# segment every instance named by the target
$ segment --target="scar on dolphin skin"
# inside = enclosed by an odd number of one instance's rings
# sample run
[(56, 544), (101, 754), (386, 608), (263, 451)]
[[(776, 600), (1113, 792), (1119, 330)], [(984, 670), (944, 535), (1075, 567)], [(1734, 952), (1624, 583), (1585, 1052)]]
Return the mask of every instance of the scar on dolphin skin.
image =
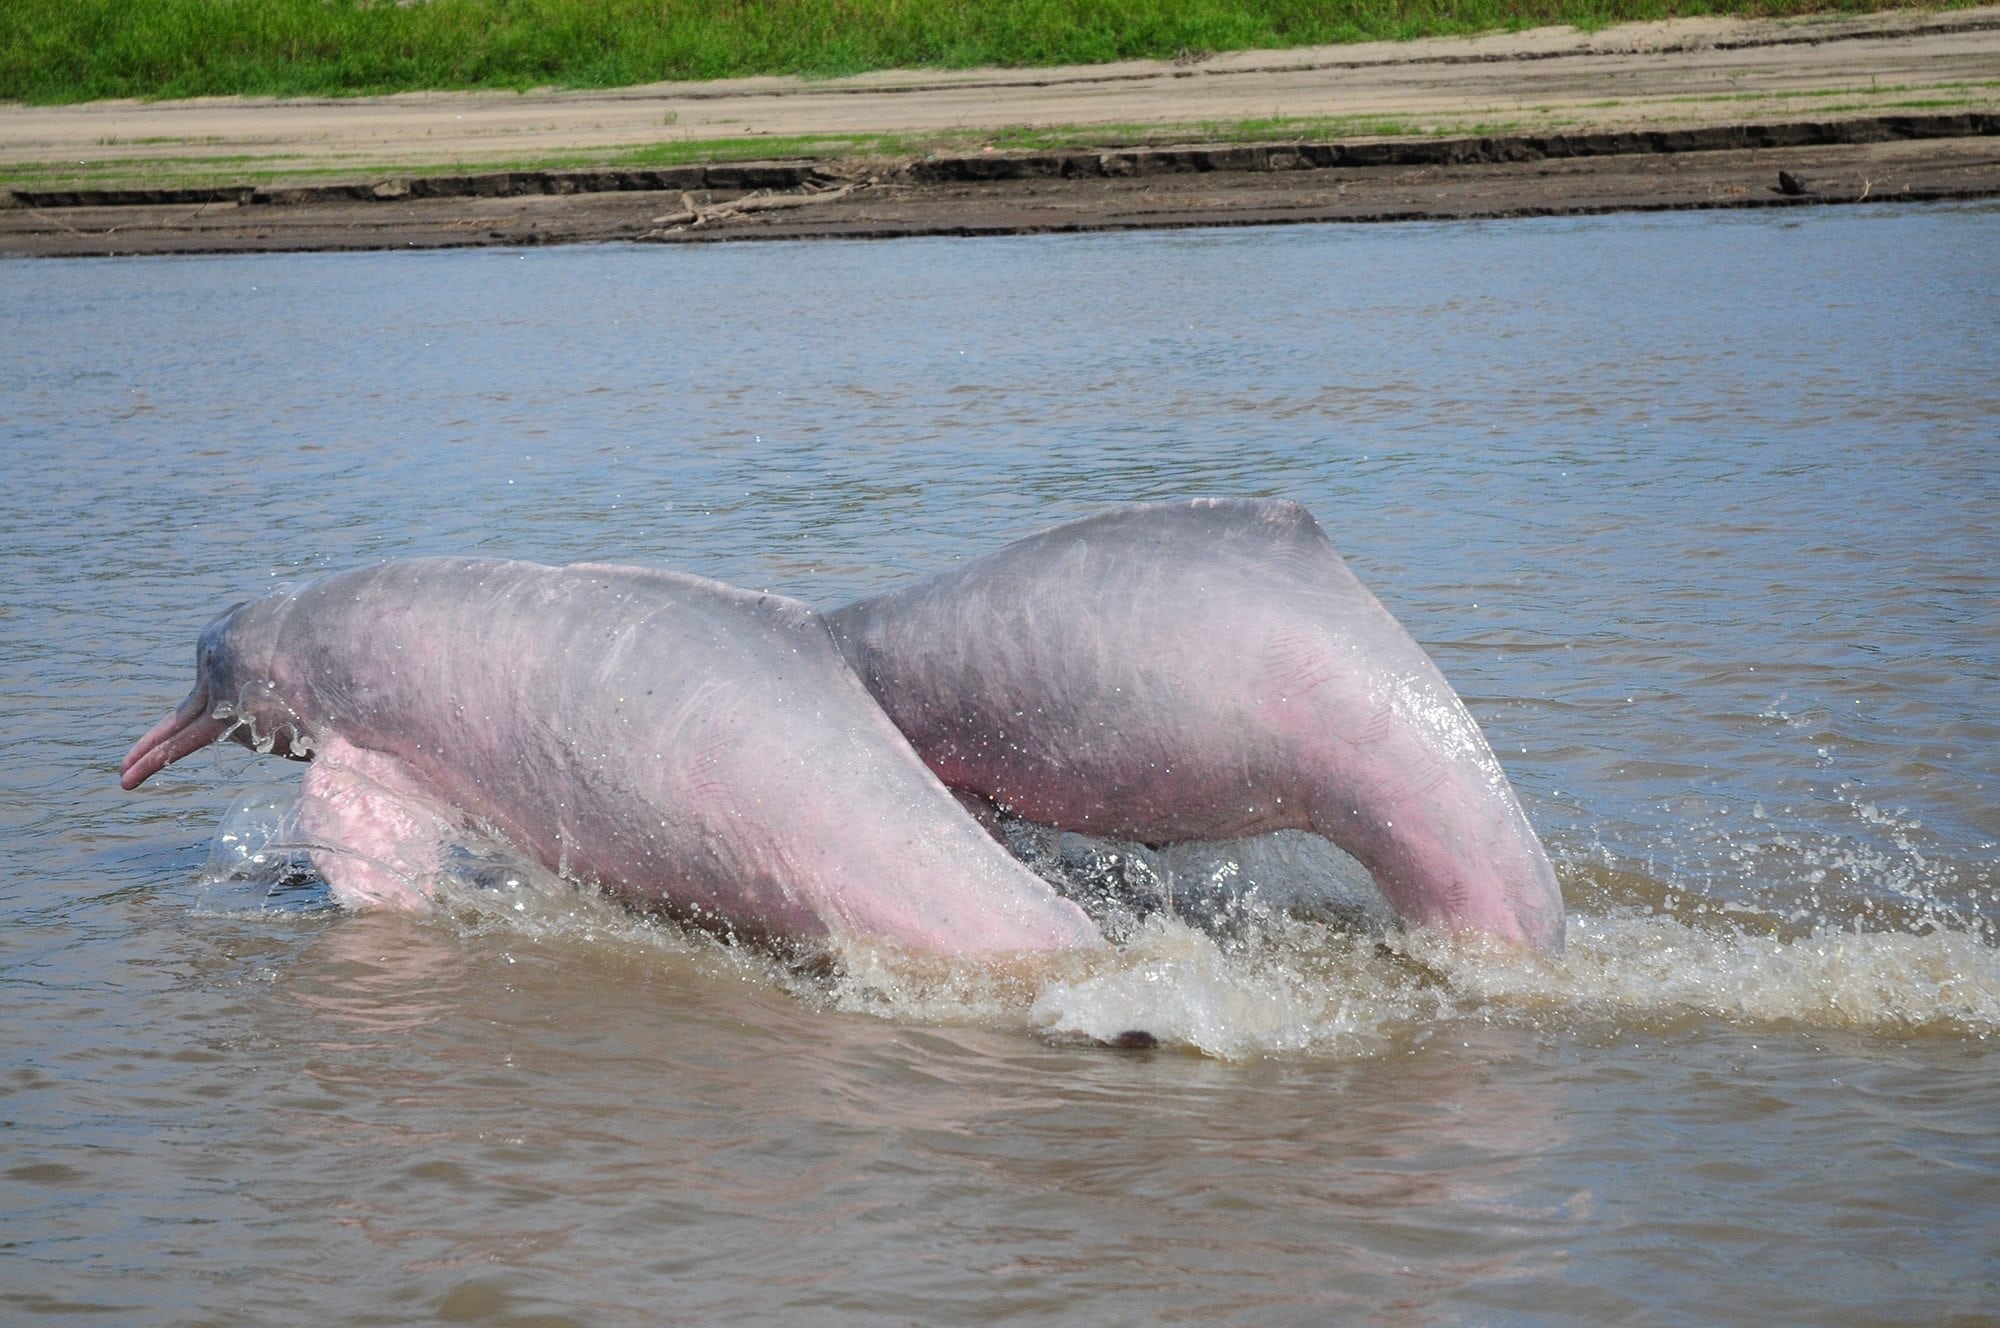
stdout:
[[(1561, 893), (1548, 857), (1475, 721), (1425, 652), (1348, 568), (1311, 515), (1295, 502), (1255, 499), (1203, 499), (1123, 507), (1040, 532), (943, 573), (836, 609), (828, 619), (847, 661), (925, 759), (957, 789), (1009, 804), (1031, 821), (1151, 844), (1226, 838), (1284, 827), (1316, 832), (1360, 861), (1404, 920), (1561, 951), (1565, 928)], [(1179, 754), (1171, 768), (1138, 786), (1126, 777), (1162, 748)], [(1011, 630), (1031, 603), (1032, 631)]]
[(436, 864), (450, 814), (497, 830), (522, 854), (642, 909), (661, 911), (732, 936), (811, 946), (877, 942), (944, 956), (1030, 955), (1103, 945), (1088, 917), (1000, 847), (927, 768), (844, 663), (822, 615), (802, 603), (680, 574), (590, 565), (556, 568), (487, 559), (402, 559), (327, 577), (294, 591), (243, 604), (211, 621), (199, 640), (194, 690), (130, 749), (120, 769), (126, 789), (224, 736), (268, 749), (261, 736), (287, 725), (287, 747), (322, 752), (307, 788), (317, 868), (344, 903), (427, 907), (426, 864)]

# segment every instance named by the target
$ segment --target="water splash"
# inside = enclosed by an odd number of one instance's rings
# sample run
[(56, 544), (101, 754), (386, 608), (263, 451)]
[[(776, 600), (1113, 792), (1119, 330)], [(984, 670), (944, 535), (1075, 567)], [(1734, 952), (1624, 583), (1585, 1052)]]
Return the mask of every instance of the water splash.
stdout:
[(1597, 1017), (1649, 1026), (1702, 1014), (1738, 1023), (1887, 1032), (1963, 1032), (1985, 1037), (2000, 1032), (2000, 951), (1968, 931), (1938, 928), (1922, 932), (1816, 926), (1794, 937), (1758, 930), (1704, 926), (1638, 908), (1572, 917), (1568, 951), (1559, 967), (1511, 964), (1487, 951), (1451, 949), (1438, 938), (1418, 938), (1412, 948), (1449, 974), (1449, 981), (1468, 1001), (1528, 1012), (1546, 1011), (1568, 1020)]
[[(573, 944), (696, 958), (723, 976), (779, 989), (814, 1009), (914, 1024), (982, 1026), (1064, 1040), (1140, 1041), (1226, 1059), (1304, 1055), (1350, 1059), (1385, 1055), (1468, 1025), (1501, 1024), (1539, 1029), (1657, 1030), (1703, 1018), (1737, 1025), (1850, 1030), (1882, 1035), (2000, 1036), (2000, 954), (1988, 923), (1939, 900), (1934, 883), (1958, 878), (1917, 855), (1865, 860), (1846, 842), (1796, 848), (1787, 868), (1808, 902), (1778, 909), (1710, 895), (1631, 867), (1565, 865), (1565, 891), (1589, 905), (1571, 913), (1568, 950), (1559, 959), (1476, 938), (1393, 928), (1366, 883), (1307, 836), (1156, 850), (1013, 826), (1008, 841), (1031, 864), (1090, 907), (1115, 943), (1099, 952), (986, 965), (858, 945), (826, 959), (777, 955), (639, 915), (549, 870), (524, 862), (498, 838), (469, 836), (455, 847), (439, 880), (422, 883), (439, 904), (431, 922), (462, 937)], [(325, 912), (335, 905), (311, 872), (310, 847), (296, 841), (289, 797), (261, 789), (238, 799), (214, 840), (199, 905), (211, 912)], [(1862, 905), (1830, 893), (1826, 870), (1865, 877)]]
[(255, 788), (237, 797), (225, 814), (211, 843), (206, 863), (196, 885), (196, 911), (223, 915), (264, 912), (321, 914), (338, 908), (330, 890), (314, 871), (305, 845), (299, 843), (296, 828), (296, 786)]

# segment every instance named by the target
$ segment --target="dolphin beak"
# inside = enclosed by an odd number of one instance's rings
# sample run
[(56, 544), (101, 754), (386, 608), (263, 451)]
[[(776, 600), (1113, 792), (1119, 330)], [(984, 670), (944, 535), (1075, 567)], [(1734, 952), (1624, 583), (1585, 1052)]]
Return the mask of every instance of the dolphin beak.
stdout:
[(166, 766), (218, 740), (228, 729), (230, 722), (210, 717), (207, 684), (202, 683), (169, 714), (144, 735), (128, 752), (121, 763), (121, 787), (128, 791), (136, 788)]

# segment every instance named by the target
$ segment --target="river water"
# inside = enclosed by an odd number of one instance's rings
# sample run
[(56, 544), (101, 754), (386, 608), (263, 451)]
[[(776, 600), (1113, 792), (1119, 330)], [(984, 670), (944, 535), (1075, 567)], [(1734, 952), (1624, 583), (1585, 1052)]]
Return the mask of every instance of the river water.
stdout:
[[(1980, 1323), (2000, 1317), (2000, 207), (1968, 206), (873, 243), (40, 262), (0, 264), (0, 684), (0, 1320), (13, 1324), (1325, 1323), (1440, 1324)], [(315, 885), (254, 866), (298, 767), (217, 748), (124, 795), (117, 757), (190, 684), (192, 638), (213, 612), (264, 590), (388, 555), (453, 552), (667, 565), (832, 606), (1111, 503), (1199, 493), (1299, 498), (1468, 699), (1555, 857), (1572, 917), (1568, 955), (1549, 961), (1253, 907), (1219, 929), (1153, 916), (1109, 956), (1041, 980), (860, 962), (829, 978), (638, 921), (551, 882), (425, 919), (331, 912)], [(1088, 1039), (1133, 1026), (1161, 1033), (1157, 1051), (1114, 1051)]]

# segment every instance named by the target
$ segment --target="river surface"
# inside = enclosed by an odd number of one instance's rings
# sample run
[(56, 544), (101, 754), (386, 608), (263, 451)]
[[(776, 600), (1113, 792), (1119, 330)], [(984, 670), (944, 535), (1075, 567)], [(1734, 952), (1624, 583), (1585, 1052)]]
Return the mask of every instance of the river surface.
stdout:
[[(0, 264), (0, 834), (0, 1320), (10, 1324), (1977, 1324), (2000, 1315), (2000, 207), (1981, 205), (971, 240), (42, 262)], [(1247, 902), (1224, 927), (1150, 916), (1109, 955), (1041, 980), (857, 963), (829, 977), (637, 920), (552, 880), (417, 918), (333, 911), (314, 882), (271, 870), (298, 767), (226, 746), (124, 795), (117, 758), (190, 684), (195, 633), (236, 600), (385, 556), (451, 552), (666, 565), (833, 606), (1112, 503), (1199, 493), (1298, 498), (1467, 698), (1553, 854), (1572, 918), (1566, 957), (1546, 960)], [(1090, 1039), (1135, 1026), (1161, 1035), (1156, 1051), (1111, 1050)], [(1164, 861), (1190, 891), (1229, 862)]]

